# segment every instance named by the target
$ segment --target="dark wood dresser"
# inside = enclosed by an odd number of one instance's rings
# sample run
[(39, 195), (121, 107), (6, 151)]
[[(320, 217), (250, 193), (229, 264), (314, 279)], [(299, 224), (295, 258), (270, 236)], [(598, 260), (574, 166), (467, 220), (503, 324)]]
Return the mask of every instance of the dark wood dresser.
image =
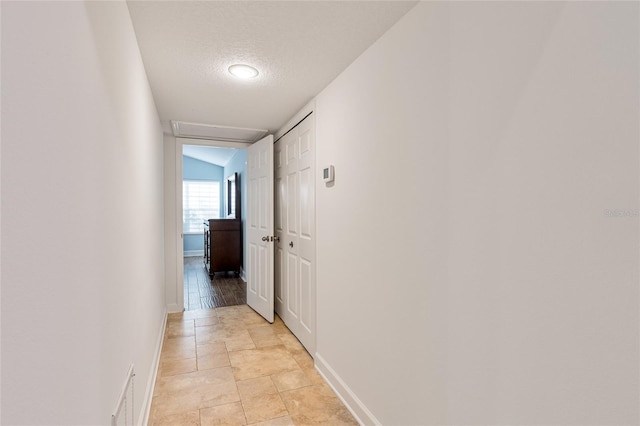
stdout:
[(225, 272), (232, 271), (239, 275), (242, 262), (242, 239), (241, 230), (242, 228), (240, 219), (208, 219), (208, 225), (205, 221), (204, 244), (204, 261), (208, 272), (211, 277), (217, 272)]

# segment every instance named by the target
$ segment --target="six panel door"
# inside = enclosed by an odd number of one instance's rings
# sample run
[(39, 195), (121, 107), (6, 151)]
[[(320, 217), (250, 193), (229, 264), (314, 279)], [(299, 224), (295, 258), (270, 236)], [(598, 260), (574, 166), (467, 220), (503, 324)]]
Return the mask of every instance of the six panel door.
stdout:
[(274, 151), (276, 208), (275, 213), (275, 232), (280, 241), (276, 244), (275, 263), (275, 299), (276, 311), (283, 321), (313, 356), (315, 349), (315, 187), (314, 183), (315, 145), (314, 118), (311, 114), (277, 142)]

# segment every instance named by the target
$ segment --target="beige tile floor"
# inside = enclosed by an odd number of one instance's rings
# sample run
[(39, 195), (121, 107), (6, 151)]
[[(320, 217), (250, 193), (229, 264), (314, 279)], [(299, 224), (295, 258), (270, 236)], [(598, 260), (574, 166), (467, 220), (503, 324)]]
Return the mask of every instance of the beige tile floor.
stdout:
[(169, 315), (151, 409), (149, 425), (310, 425), (318, 424), (337, 425), (355, 425), (356, 421), (313, 367), (313, 360), (278, 317), (271, 325), (245, 304)]

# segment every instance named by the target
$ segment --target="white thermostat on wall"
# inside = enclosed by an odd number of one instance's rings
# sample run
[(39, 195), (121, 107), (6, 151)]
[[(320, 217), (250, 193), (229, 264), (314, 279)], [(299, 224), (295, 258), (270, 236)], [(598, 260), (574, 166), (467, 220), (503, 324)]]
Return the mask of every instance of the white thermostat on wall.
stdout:
[(330, 166), (324, 167), (322, 172), (323, 174), (323, 180), (325, 183), (329, 183), (334, 181), (334, 166), (332, 165), (328, 165)]

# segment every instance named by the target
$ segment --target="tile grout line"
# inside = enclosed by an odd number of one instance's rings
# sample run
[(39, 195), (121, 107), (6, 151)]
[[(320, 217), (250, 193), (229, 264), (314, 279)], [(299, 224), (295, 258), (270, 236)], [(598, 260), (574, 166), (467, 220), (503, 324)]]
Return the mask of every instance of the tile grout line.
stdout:
[(196, 371), (200, 371), (199, 366), (198, 348), (196, 332), (197, 332), (195, 322), (196, 324), (196, 319), (193, 319), (193, 332), (195, 349), (196, 363)]
[[(245, 408), (239, 390), (238, 386), (238, 382), (234, 374), (233, 377), (235, 386), (242, 409), (245, 422), (248, 426), (248, 420)], [(229, 349), (227, 345), (226, 339), (222, 342), (224, 342), (225, 350), (227, 354), (227, 356), (229, 360), (229, 365), (233, 374), (233, 367), (231, 364), (231, 359), (229, 356)], [(219, 314), (218, 309), (215, 309), (216, 316), (218, 321), (219, 324), (220, 322), (220, 318)]]

